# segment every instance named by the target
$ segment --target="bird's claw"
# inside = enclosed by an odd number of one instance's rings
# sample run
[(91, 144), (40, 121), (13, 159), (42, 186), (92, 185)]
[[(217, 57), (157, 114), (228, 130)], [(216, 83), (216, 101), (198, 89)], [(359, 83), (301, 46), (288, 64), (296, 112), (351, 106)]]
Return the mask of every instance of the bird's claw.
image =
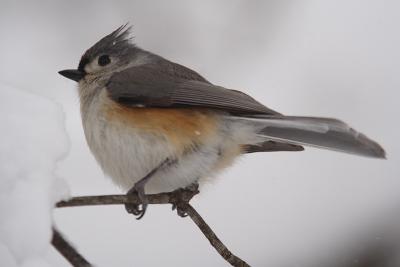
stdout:
[(199, 193), (198, 189), (198, 185), (197, 183), (193, 183), (185, 188), (181, 188), (176, 190), (175, 193), (176, 193), (178, 197), (175, 203), (172, 204), (172, 210), (177, 210), (177, 212), (178, 216), (182, 217), (186, 217), (189, 215), (186, 211), (186, 207), (192, 197), (198, 193)]
[(125, 204), (125, 208), (128, 213), (135, 215), (137, 220), (139, 220), (144, 216), (147, 209), (148, 204), (148, 200), (146, 194), (145, 196), (144, 187), (138, 186), (135, 185), (132, 189), (128, 191), (127, 195), (137, 195), (141, 202), (141, 204), (127, 203)]
[(187, 213), (185, 208), (181, 207), (178, 206), (177, 211), (177, 215), (183, 218), (188, 216), (188, 213)]
[(184, 202), (180, 202), (179, 204), (173, 203), (172, 206), (172, 210), (177, 210), (177, 212), (178, 216), (182, 217), (186, 217), (188, 216), (187, 212), (186, 212), (184, 207), (181, 206), (185, 204)]

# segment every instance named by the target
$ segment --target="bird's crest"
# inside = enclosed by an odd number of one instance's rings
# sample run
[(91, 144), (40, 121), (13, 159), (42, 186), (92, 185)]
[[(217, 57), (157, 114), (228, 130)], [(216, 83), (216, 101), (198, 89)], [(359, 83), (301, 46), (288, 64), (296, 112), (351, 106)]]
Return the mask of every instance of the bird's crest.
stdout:
[(90, 62), (93, 58), (103, 53), (114, 55), (118, 55), (126, 53), (128, 49), (129, 50), (135, 47), (132, 41), (133, 37), (131, 35), (131, 31), (132, 27), (127, 23), (118, 28), (108, 35), (104, 37), (95, 44), (85, 52), (80, 61), (78, 68), (78, 70), (83, 71), (86, 64)]

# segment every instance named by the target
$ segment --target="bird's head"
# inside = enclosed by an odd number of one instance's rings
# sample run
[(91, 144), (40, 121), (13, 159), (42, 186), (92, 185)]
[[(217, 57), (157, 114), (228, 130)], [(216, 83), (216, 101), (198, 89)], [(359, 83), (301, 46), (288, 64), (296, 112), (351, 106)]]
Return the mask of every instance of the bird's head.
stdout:
[(130, 33), (131, 27), (125, 24), (100, 40), (85, 52), (81, 58), (77, 69), (70, 69), (59, 71), (59, 74), (69, 79), (79, 82), (86, 77), (96, 78), (110, 74), (128, 65), (136, 53), (137, 48), (131, 41)]

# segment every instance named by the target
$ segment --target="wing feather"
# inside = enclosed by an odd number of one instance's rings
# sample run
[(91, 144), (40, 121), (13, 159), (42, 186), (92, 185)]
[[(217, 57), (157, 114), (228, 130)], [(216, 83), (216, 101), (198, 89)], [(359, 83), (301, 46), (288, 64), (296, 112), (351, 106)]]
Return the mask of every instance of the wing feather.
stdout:
[(172, 108), (183, 107), (199, 107), (220, 110), (238, 115), (243, 114), (254, 114), (277, 115), (280, 114), (266, 107), (251, 97), (239, 91), (227, 89), (220, 86), (213, 85), (194, 72), (179, 65), (172, 67), (166, 67), (162, 65), (148, 64), (147, 65), (137, 66), (129, 68), (112, 76), (106, 86), (110, 97), (115, 101), (126, 106), (136, 106)]

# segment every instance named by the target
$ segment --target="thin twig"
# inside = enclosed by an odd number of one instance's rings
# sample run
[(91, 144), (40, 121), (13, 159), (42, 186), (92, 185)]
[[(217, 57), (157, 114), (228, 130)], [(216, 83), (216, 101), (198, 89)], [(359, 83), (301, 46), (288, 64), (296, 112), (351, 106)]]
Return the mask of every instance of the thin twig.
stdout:
[[(238, 267), (249, 267), (249, 265), (244, 261), (230, 252), (228, 248), (224, 245), (209, 226), (200, 215), (189, 203), (189, 202), (193, 196), (200, 192), (196, 189), (192, 190), (180, 189), (169, 193), (151, 194), (146, 196), (150, 204), (173, 204), (178, 210), (178, 215), (181, 215), (185, 213), (191, 218), (210, 242), (210, 243), (223, 258), (233, 266)], [(101, 195), (99, 196), (90, 196), (74, 197), (65, 201), (61, 201), (56, 204), (56, 207), (71, 207), (82, 206), (105, 205), (135, 204), (140, 205), (141, 203), (140, 199), (135, 195)]]
[(54, 247), (59, 253), (63, 255), (66, 260), (71, 263), (72, 266), (77, 267), (91, 267), (92, 265), (70, 244), (65, 240), (59, 231), (54, 228), (53, 229), (53, 234), (51, 242)]
[[(56, 207), (60, 208), (63, 207), (88, 206), (99, 205), (110, 205), (133, 204), (141, 204), (141, 202), (137, 195), (100, 195), (98, 196), (86, 196), (74, 197), (70, 199), (65, 201), (61, 201), (56, 204)], [(177, 190), (173, 192), (166, 193), (152, 194), (146, 195), (149, 202), (148, 204), (173, 204), (179, 202), (178, 198), (181, 196), (177, 194)], [(194, 192), (193, 195), (197, 194), (197, 192)]]
[(211, 244), (223, 258), (233, 266), (238, 267), (251, 267), (247, 263), (232, 253), (230, 251), (222, 242), (213, 231), (210, 227), (204, 220), (198, 212), (187, 202), (184, 207), (181, 207), (190, 217), (193, 221), (207, 238)]

